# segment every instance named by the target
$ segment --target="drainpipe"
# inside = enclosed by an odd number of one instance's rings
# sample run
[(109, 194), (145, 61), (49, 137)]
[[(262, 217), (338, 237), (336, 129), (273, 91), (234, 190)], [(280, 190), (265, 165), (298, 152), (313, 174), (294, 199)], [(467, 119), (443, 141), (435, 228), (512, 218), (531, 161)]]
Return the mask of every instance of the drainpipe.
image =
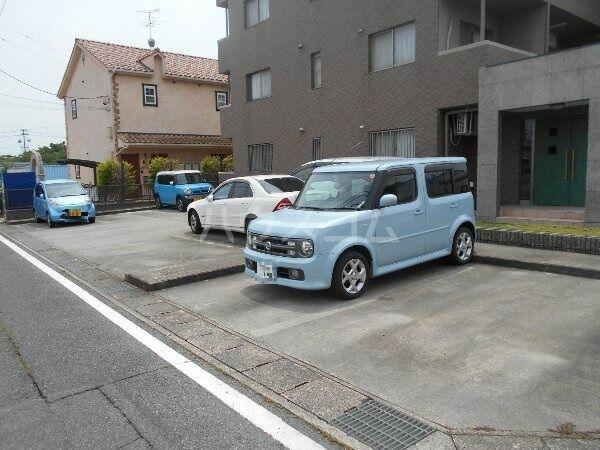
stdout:
[(486, 0), (480, 0), (480, 41), (484, 41), (486, 38)]

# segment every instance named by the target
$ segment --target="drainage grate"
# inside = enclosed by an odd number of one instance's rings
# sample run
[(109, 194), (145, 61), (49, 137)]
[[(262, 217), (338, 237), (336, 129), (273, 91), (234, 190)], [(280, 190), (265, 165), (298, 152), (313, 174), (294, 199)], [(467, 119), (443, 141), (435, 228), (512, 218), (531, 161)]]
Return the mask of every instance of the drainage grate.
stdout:
[(394, 409), (373, 400), (369, 400), (333, 419), (332, 424), (367, 445), (374, 449), (405, 449), (419, 441), (435, 431), (435, 428), (408, 416)]

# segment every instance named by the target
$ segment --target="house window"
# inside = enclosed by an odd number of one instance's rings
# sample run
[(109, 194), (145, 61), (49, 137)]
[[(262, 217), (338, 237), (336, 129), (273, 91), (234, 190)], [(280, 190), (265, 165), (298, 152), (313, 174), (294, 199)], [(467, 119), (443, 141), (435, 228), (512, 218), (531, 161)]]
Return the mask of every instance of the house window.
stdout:
[(247, 78), (248, 100), (256, 100), (266, 98), (271, 96), (271, 69), (267, 69), (248, 75)]
[(268, 143), (264, 144), (248, 145), (249, 167), (249, 171), (256, 173), (268, 173), (273, 171), (273, 144)]
[(313, 149), (312, 153), (313, 157), (312, 159), (314, 160), (318, 160), (323, 159), (322, 144), (322, 138), (314, 138), (313, 141)]
[(246, 0), (245, 5), (246, 29), (253, 26), (268, 19), (269, 17), (269, 0)]
[(143, 106), (158, 106), (157, 91), (157, 86), (153, 84), (143, 84)]
[(216, 94), (216, 111), (220, 111), (222, 107), (227, 105), (228, 103), (228, 92), (216, 91), (215, 96)]
[(76, 99), (72, 99), (71, 101), (71, 105), (72, 119), (77, 119), (77, 101)]
[(230, 36), (230, 9), (228, 8), (226, 8), (226, 12), (225, 16), (226, 20), (226, 35), (227, 37)]
[(81, 179), (81, 166), (79, 165), (75, 165), (75, 178), (77, 179)]
[(399, 26), (373, 35), (370, 40), (371, 68), (373, 72), (407, 64), (415, 61), (415, 36), (416, 32), (415, 23), (414, 22)]
[(321, 52), (318, 52), (311, 55), (312, 80), (312, 89), (317, 89), (322, 87), (322, 65)]
[(384, 131), (370, 132), (370, 154), (373, 156), (378, 156), (405, 157), (409, 158), (415, 156), (415, 128), (406, 128)]

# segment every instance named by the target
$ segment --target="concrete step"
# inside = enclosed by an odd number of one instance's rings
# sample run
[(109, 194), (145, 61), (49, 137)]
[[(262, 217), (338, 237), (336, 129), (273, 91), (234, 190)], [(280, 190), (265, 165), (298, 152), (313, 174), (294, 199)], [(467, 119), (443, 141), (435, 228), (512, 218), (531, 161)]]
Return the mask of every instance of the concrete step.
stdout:
[(584, 225), (583, 220), (544, 218), (515, 217), (511, 216), (501, 216), (497, 218), (497, 222), (508, 223), (533, 224), (553, 225), (557, 226), (578, 227), (583, 227)]
[(508, 206), (500, 208), (500, 216), (505, 217), (527, 218), (534, 219), (559, 219), (577, 222), (578, 221), (583, 221), (585, 214), (583, 208), (542, 208), (528, 207)]

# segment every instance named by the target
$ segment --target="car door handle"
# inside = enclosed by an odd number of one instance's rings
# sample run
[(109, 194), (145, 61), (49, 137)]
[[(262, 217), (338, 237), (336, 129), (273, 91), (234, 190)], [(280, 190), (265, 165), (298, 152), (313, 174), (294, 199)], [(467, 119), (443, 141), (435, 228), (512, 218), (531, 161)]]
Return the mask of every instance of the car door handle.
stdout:
[(454, 209), (458, 207), (458, 203), (451, 203), (450, 206), (451, 209)]
[(416, 210), (414, 213), (415, 216), (420, 216), (424, 214), (424, 211), (422, 210)]

